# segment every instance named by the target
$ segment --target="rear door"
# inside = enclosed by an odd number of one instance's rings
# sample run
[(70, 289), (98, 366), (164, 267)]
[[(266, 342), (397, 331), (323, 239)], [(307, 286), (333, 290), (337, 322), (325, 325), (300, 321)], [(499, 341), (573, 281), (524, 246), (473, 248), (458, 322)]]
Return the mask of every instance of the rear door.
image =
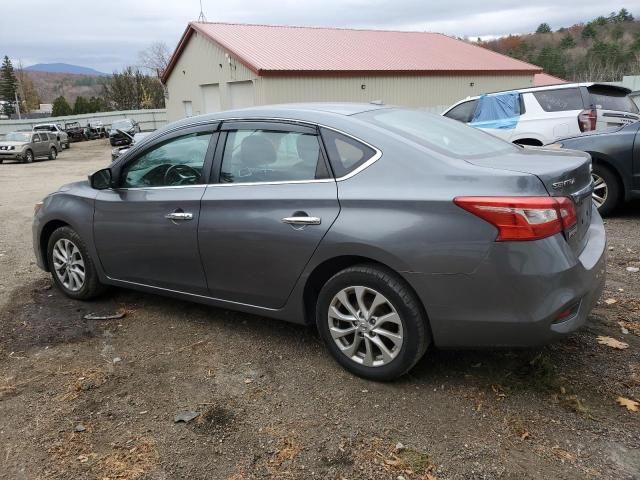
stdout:
[(531, 107), (528, 111), (528, 117), (532, 120), (528, 127), (530, 131), (540, 130), (544, 138), (543, 144), (551, 143), (559, 138), (580, 134), (580, 125), (578, 121), (579, 114), (586, 108), (583, 97), (579, 87), (543, 89), (531, 92), (530, 94), (536, 102), (537, 108)]
[(603, 85), (593, 85), (586, 88), (590, 104), (596, 111), (596, 130), (604, 130), (618, 128), (629, 124), (639, 120), (640, 116), (637, 106), (629, 96), (627, 90), (613, 86)]
[(214, 165), (215, 183), (208, 186), (203, 197), (198, 234), (201, 256), (211, 296), (225, 300), (271, 308), (279, 308), (285, 304), (298, 278), (317, 247), (339, 213), (336, 182), (330, 175), (316, 128), (304, 125), (264, 121), (258, 122), (236, 122), (223, 123)]

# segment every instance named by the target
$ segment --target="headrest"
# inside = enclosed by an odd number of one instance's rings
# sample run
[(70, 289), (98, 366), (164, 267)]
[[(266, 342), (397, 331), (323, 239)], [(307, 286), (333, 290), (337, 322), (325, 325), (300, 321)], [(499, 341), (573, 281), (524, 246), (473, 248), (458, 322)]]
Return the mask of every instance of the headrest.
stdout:
[(242, 140), (240, 148), (240, 158), (243, 164), (248, 167), (256, 167), (274, 163), (276, 160), (276, 153), (273, 145), (266, 137), (259, 135), (251, 135)]

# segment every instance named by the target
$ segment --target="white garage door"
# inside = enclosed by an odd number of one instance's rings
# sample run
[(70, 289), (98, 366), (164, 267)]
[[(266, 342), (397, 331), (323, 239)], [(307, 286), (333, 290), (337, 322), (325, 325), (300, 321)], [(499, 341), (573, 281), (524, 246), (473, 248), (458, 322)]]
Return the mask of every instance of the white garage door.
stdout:
[(221, 111), (220, 92), (219, 84), (208, 84), (206, 85), (201, 85), (204, 107), (204, 113), (211, 113)]
[(243, 81), (241, 82), (232, 82), (228, 83), (230, 98), (230, 105), (232, 109), (254, 106), (254, 96), (253, 81)]

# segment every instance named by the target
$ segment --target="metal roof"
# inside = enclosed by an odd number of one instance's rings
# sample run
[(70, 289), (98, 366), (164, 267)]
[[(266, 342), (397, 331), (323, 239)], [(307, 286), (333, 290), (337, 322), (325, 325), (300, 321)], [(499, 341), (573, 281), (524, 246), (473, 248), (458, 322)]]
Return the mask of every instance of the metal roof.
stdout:
[(192, 22), (187, 27), (163, 75), (163, 82), (167, 80), (176, 62), (192, 35), (197, 32), (224, 49), (258, 75), (264, 76), (287, 75), (379, 75), (398, 74), (429, 75), (472, 74), (533, 74), (543, 72), (540, 67), (505, 56), (473, 44), (437, 33), (283, 26)]
[(534, 86), (544, 86), (564, 84), (569, 83), (565, 80), (543, 72), (544, 73), (536, 73), (534, 76)]

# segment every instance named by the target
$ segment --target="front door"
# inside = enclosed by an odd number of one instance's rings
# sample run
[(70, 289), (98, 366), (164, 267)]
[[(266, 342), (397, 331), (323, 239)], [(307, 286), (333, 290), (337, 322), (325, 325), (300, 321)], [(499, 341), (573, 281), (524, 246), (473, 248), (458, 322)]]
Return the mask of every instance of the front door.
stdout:
[(211, 296), (231, 301), (271, 308), (278, 308), (284, 305), (297, 280), (323, 237), (339, 213), (336, 182), (330, 176), (315, 128), (288, 124), (261, 122), (225, 122), (223, 126), (218, 149), (214, 166), (214, 177), (218, 173), (219, 183), (209, 185), (202, 200), (199, 233), (200, 250)]
[(119, 188), (100, 191), (95, 201), (94, 236), (100, 261), (107, 276), (117, 280), (197, 294), (207, 294), (206, 281), (199, 257), (197, 231), (200, 213), (200, 202), (205, 190), (217, 135), (213, 131), (213, 127), (208, 126), (177, 132), (158, 143), (152, 144), (121, 167), (117, 165), (114, 171), (119, 172)]

